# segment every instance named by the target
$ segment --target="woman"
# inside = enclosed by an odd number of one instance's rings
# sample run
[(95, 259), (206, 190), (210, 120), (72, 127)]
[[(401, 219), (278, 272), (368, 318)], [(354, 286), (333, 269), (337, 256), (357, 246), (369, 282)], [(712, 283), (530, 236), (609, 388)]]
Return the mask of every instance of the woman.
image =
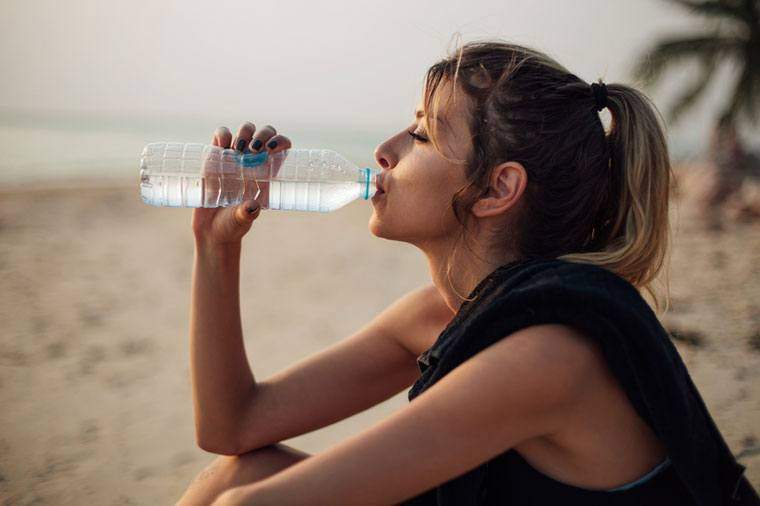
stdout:
[[(470, 43), (428, 70), (423, 98), (411, 125), (380, 144), (374, 153), (383, 173), (369, 228), (375, 236), (412, 243), (428, 257), (432, 282), (405, 295), (352, 336), (264, 381), (254, 381), (243, 347), (238, 292), (241, 241), (260, 212), (256, 202), (248, 201), (235, 208), (194, 209), (193, 225), (196, 241), (191, 313), (191, 362), (198, 445), (220, 455), (191, 485), (180, 504), (592, 504), (707, 504), (710, 499), (747, 500), (753, 494), (702, 403), (673, 347), (638, 291), (648, 289), (663, 265), (668, 245), (668, 198), (671, 173), (665, 140), (653, 108), (643, 95), (628, 86), (585, 83), (545, 55), (527, 48), (499, 42)], [(326, 426), (385, 400), (412, 385), (409, 405), (380, 423), (313, 457), (278, 442)], [(292, 142), (269, 125), (258, 130), (248, 122), (234, 136), (224, 127), (214, 134), (214, 144), (243, 150), (276, 152), (290, 148)], [(606, 135), (598, 112), (606, 108), (613, 119)]]

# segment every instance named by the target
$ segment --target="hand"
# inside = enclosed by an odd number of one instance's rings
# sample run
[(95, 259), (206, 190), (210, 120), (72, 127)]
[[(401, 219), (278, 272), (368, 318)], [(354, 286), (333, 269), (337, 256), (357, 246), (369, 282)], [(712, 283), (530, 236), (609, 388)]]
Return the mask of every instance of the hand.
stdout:
[[(221, 245), (235, 243), (239, 243), (251, 227), (253, 222), (259, 216), (261, 205), (255, 200), (249, 199), (236, 206), (211, 208), (194, 208), (192, 218), (192, 227), (197, 241), (210, 245)], [(282, 135), (278, 135), (274, 127), (266, 125), (257, 132), (254, 123), (247, 122), (240, 127), (234, 140), (229, 129), (221, 127), (214, 132), (212, 144), (226, 149), (233, 147), (238, 151), (258, 153), (266, 151), (269, 155), (289, 149), (292, 145), (290, 140)], [(268, 198), (268, 187), (267, 192), (260, 195), (259, 199)], [(271, 143), (275, 143), (274, 147), (270, 147)]]

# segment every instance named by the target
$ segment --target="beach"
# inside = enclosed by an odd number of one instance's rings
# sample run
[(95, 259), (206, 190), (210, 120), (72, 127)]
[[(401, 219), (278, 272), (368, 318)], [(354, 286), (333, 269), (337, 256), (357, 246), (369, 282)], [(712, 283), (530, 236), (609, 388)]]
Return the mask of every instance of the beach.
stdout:
[[(188, 325), (193, 247), (190, 209), (155, 208), (140, 202), (136, 180), (118, 180), (84, 188), (76, 184), (26, 185), (0, 189), (0, 406), (0, 501), (4, 504), (89, 504), (118, 505), (173, 504), (191, 480), (214, 456), (195, 446), (188, 364)], [(372, 204), (358, 201), (330, 214), (264, 210), (243, 242), (241, 270), (241, 313), (247, 351), (255, 377), (260, 380), (352, 334), (401, 295), (430, 281), (426, 259), (411, 245), (375, 238), (367, 229)], [(674, 243), (670, 273), (672, 308), (660, 319), (674, 334), (676, 347), (732, 451), (747, 468), (745, 474), (756, 488), (760, 488), (760, 222), (727, 223), (722, 230), (707, 229), (696, 213), (697, 205), (681, 197), (672, 208)], [(331, 426), (283, 442), (315, 454), (406, 406), (406, 389), (378, 406)]]

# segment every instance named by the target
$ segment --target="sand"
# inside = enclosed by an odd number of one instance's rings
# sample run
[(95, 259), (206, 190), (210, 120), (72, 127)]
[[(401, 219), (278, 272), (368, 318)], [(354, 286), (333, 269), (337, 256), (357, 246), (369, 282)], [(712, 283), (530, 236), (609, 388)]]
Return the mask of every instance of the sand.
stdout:
[[(213, 456), (195, 447), (188, 370), (188, 315), (193, 246), (189, 209), (152, 208), (140, 202), (135, 182), (109, 183), (104, 186), (0, 189), (0, 501), (4, 504), (171, 504)], [(424, 255), (410, 245), (377, 239), (367, 231), (370, 203), (358, 202), (328, 214), (264, 211), (244, 240), (241, 274), (241, 308), (248, 355), (256, 378), (261, 379), (351, 334), (403, 293), (430, 281)], [(728, 224), (722, 231), (707, 230), (684, 200), (674, 212), (677, 219), (671, 278), (673, 307), (661, 320), (678, 333), (677, 347), (727, 442), (747, 468), (746, 474), (756, 488), (760, 482), (760, 225), (748, 223)], [(311, 453), (319, 452), (405, 406), (406, 390), (374, 408), (326, 428), (284, 442)]]

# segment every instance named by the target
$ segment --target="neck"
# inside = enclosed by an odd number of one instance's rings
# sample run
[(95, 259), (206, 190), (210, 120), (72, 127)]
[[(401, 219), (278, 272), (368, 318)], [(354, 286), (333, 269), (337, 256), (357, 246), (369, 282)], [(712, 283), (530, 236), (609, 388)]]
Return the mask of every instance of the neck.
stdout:
[[(458, 312), (465, 299), (478, 284), (498, 267), (516, 259), (511, 253), (498, 255), (473, 245), (471, 252), (465, 245), (461, 244), (455, 252), (451, 250), (451, 243), (433, 246), (429, 245), (422, 249), (428, 260), (430, 274), (432, 280), (448, 306), (454, 314)], [(452, 253), (450, 277), (446, 273), (447, 258)]]

